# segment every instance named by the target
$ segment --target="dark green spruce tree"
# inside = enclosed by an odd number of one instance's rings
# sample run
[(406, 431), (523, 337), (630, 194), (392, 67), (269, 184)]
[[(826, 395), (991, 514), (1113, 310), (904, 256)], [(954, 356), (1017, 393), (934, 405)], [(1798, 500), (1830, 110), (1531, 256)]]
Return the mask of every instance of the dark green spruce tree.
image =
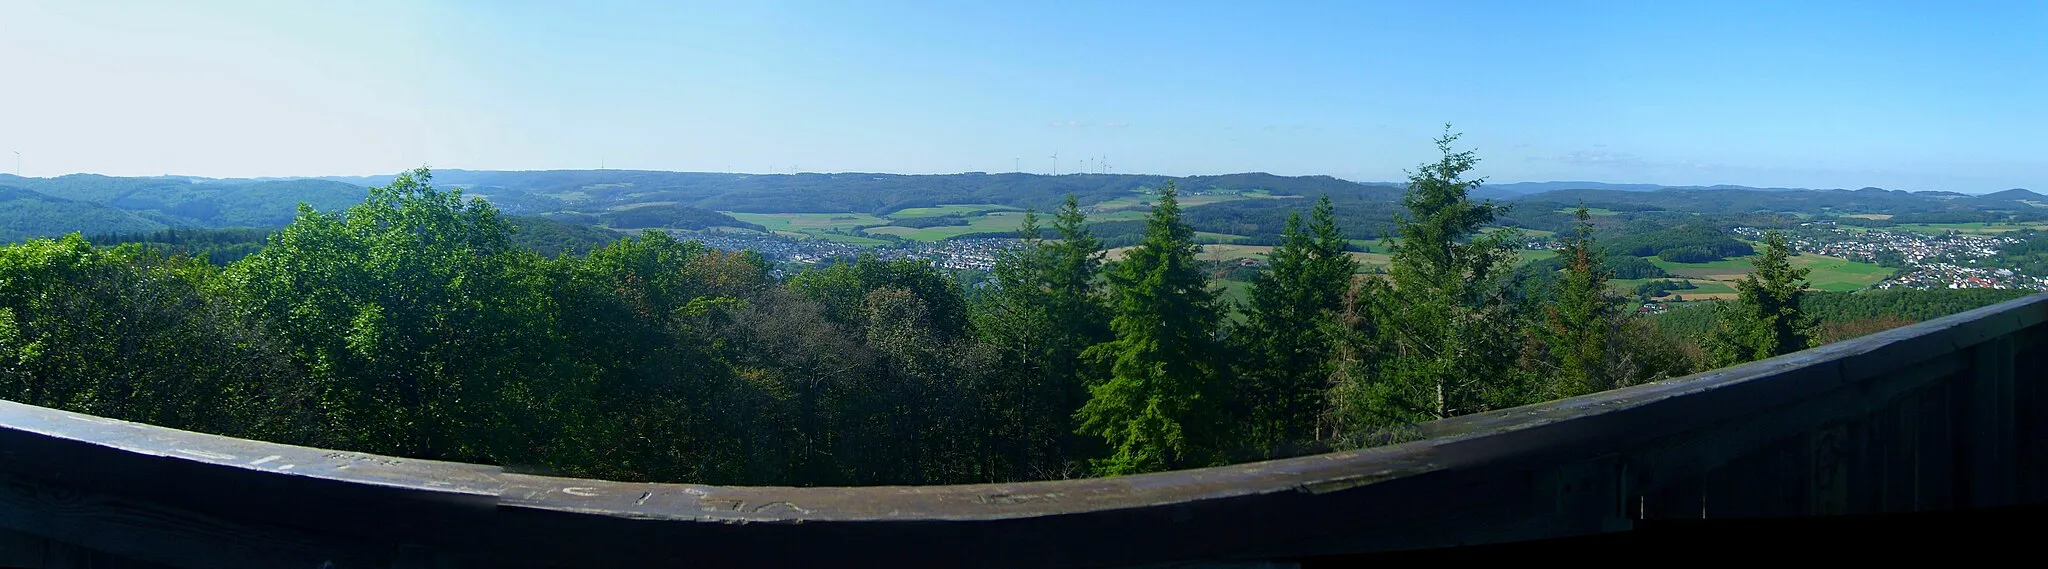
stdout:
[(1091, 397), (1077, 414), (1083, 433), (1099, 437), (1107, 443), (1110, 455), (1093, 463), (1098, 475), (1118, 475), (1211, 465), (1220, 462), (1224, 421), (1218, 393), (1223, 372), (1215, 362), (1221, 318), (1218, 295), (1194, 257), (1200, 248), (1193, 241), (1193, 229), (1182, 219), (1174, 185), (1170, 182), (1160, 189), (1158, 202), (1148, 218), (1144, 240), (1108, 271), (1110, 323), (1115, 339), (1089, 348), (1085, 356), (1109, 368), (1107, 375), (1088, 385)]
[(1565, 269), (1560, 272), (1554, 298), (1545, 309), (1544, 335), (1553, 367), (1543, 385), (1543, 398), (1552, 399), (1576, 396), (1605, 390), (1614, 386), (1617, 378), (1612, 377), (1611, 350), (1615, 320), (1621, 308), (1621, 299), (1609, 291), (1607, 283), (1613, 274), (1600, 263), (1605, 254), (1596, 248), (1588, 209), (1582, 204), (1575, 213), (1576, 226), (1563, 240), (1565, 247), (1557, 251)]
[(1345, 250), (1347, 243), (1336, 224), (1330, 199), (1326, 194), (1314, 206), (1306, 229), (1298, 213), (1289, 214), (1281, 244), (1270, 253), (1270, 268), (1253, 279), (1246, 325), (1241, 329), (1251, 353), (1252, 369), (1241, 374), (1242, 397), (1250, 403), (1249, 443), (1268, 456), (1284, 452), (1287, 447), (1318, 438), (1317, 426), (1325, 410), (1333, 342), (1330, 326), (1359, 265)]
[(1452, 151), (1457, 136), (1447, 130), (1436, 142), (1442, 157), (1412, 173), (1403, 202), (1405, 212), (1395, 216), (1399, 239), (1395, 241), (1387, 279), (1368, 279), (1354, 295), (1342, 321), (1347, 337), (1336, 354), (1337, 379), (1331, 393), (1335, 426), (1352, 444), (1420, 422), (1517, 405), (1533, 398), (1528, 372), (1515, 365), (1522, 335), (1515, 330), (1521, 322), (1508, 296), (1507, 278), (1518, 259), (1512, 230), (1483, 231), (1505, 208), (1490, 201), (1473, 201), (1468, 194), (1483, 181), (1463, 178), (1479, 161), (1472, 151)]
[(1801, 302), (1809, 287), (1805, 279), (1811, 269), (1791, 267), (1789, 245), (1782, 234), (1772, 230), (1765, 237), (1765, 250), (1751, 261), (1755, 271), (1736, 282), (1739, 297), (1736, 302), (1718, 304), (1722, 323), (1707, 337), (1708, 347), (1716, 367), (1755, 361), (1818, 346), (1817, 321), (1802, 311)]
[(1052, 220), (1056, 239), (1041, 239), (1037, 215), (1027, 212), (1019, 235), (1028, 242), (1025, 248), (1000, 256), (990, 272), (995, 285), (976, 310), (976, 326), (986, 340), (1000, 348), (1008, 380), (989, 412), (1000, 417), (998, 467), (1010, 479), (1062, 478), (1079, 474), (1068, 467), (1093, 445), (1075, 432), (1074, 414), (1089, 396), (1085, 380), (1092, 373), (1081, 355), (1088, 347), (1110, 340), (1109, 317), (1098, 282), (1104, 255), (1098, 242), (1085, 226), (1086, 218), (1071, 194)]

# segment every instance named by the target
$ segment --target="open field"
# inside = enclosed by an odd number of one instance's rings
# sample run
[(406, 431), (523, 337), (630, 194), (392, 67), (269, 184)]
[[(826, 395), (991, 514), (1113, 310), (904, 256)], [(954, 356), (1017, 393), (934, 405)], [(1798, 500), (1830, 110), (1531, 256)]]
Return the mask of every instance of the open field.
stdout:
[(1247, 239), (1247, 237), (1238, 235), (1196, 231), (1194, 235), (1197, 241), (1209, 240), (1224, 243), (1233, 243)]
[(1274, 247), (1265, 246), (1216, 244), (1214, 245), (1204, 245), (1201, 252), (1197, 254), (1197, 258), (1204, 260), (1224, 261), (1250, 258), (1265, 259)]
[[(1671, 290), (1669, 295), (1656, 299), (1665, 302), (1684, 302), (1708, 300), (1730, 300), (1738, 298), (1739, 294), (1731, 283), (1695, 279), (1690, 281), (1698, 288), (1681, 290)], [(1634, 298), (1635, 284), (1625, 288), (1618, 286), (1613, 287), (1617, 293)], [(1638, 279), (1630, 282), (1640, 282), (1664, 279)]]
[[(1890, 276), (1895, 270), (1868, 263), (1847, 260), (1842, 258), (1810, 254), (1802, 254), (1790, 258), (1793, 267), (1812, 269), (1806, 278), (1814, 289), (1830, 291), (1850, 291), (1859, 290)], [(1738, 280), (1752, 272), (1749, 258), (1729, 259), (1707, 263), (1675, 263), (1656, 258), (1650, 258), (1652, 263), (1664, 269), (1675, 277), (1729, 283)]]
[[(962, 234), (988, 232), (1013, 232), (1021, 225), (1023, 212), (1009, 208), (968, 217), (969, 225), (919, 228), (888, 226), (892, 219), (857, 213), (782, 213), (770, 214), (725, 212), (737, 219), (761, 225), (778, 234), (794, 236), (809, 236), (856, 244), (886, 244), (883, 239), (836, 233), (853, 231), (864, 227), (865, 233), (893, 235), (915, 240), (935, 241)], [(912, 215), (904, 216), (899, 212), (890, 217), (926, 217), (1005, 207), (983, 204), (965, 204), (908, 210)]]
[(1697, 288), (1669, 291), (1687, 299), (1720, 297), (1724, 295), (1732, 298), (1737, 290), (1728, 282), (1699, 279), (1657, 277), (1659, 278), (1627, 279), (1613, 279), (1608, 282), (1609, 288), (1620, 294), (1632, 296), (1637, 288), (1646, 283), (1666, 280), (1692, 283)]
[[(991, 204), (950, 204), (935, 207), (909, 208), (884, 216), (855, 213), (749, 213), (723, 212), (739, 220), (759, 224), (778, 234), (797, 236), (812, 236), (850, 243), (878, 244), (887, 242), (879, 239), (835, 233), (859, 230), (870, 235), (891, 235), (911, 240), (936, 241), (969, 233), (1012, 233), (1020, 227), (1024, 213), (1020, 208)], [(960, 214), (969, 224), (919, 228), (888, 225), (894, 220), (933, 217)], [(1087, 214), (1090, 221), (1135, 221), (1144, 219), (1148, 212), (1140, 209)], [(1196, 232), (1198, 240), (1220, 243), (1232, 243), (1245, 240), (1246, 236), (1209, 232)], [(1041, 227), (1051, 223), (1049, 213), (1040, 212)], [(1245, 199), (1240, 196), (1222, 196), (1233, 199)]]
[(1088, 222), (1125, 221), (1142, 221), (1149, 215), (1146, 209), (1126, 209), (1116, 211), (1089, 213), (1085, 214)]
[(851, 231), (860, 226), (887, 223), (886, 220), (867, 214), (845, 213), (815, 213), (769, 214), (723, 212), (739, 220), (759, 224), (779, 235), (795, 237), (811, 237), (858, 245), (875, 245), (888, 244), (884, 240), (868, 237), (838, 233), (833, 231)]
[[(1610, 216), (1619, 215), (1619, 211), (1604, 208), (1591, 207), (1587, 208), (1589, 216)], [(1571, 214), (1575, 214), (1577, 208), (1562, 208), (1555, 211), (1560, 213)]]
[(1090, 212), (1092, 218), (1094, 212), (1107, 212), (1125, 210), (1132, 210), (1149, 207), (1151, 203), (1149, 198), (1132, 195), (1101, 202), (1082, 208), (1086, 212)]
[(1807, 278), (1814, 288), (1829, 291), (1852, 291), (1859, 290), (1884, 279), (1894, 273), (1895, 269), (1881, 267), (1874, 264), (1852, 261), (1840, 258), (1809, 254), (1792, 257), (1792, 266), (1812, 269)]
[(1392, 252), (1392, 248), (1380, 239), (1360, 240), (1362, 239), (1352, 239), (1348, 241), (1350, 244), (1361, 248), (1368, 252), (1386, 254)]
[[(1179, 205), (1183, 208), (1244, 199), (1300, 199), (1304, 196), (1273, 195), (1263, 190), (1249, 190), (1245, 191), (1208, 191), (1197, 193), (1182, 193), (1177, 197)], [(1106, 213), (1132, 210), (1143, 211), (1153, 206), (1155, 199), (1151, 194), (1135, 194), (1094, 204), (1083, 209), (1089, 211), (1089, 219), (1097, 219), (1097, 212)]]
[(1016, 207), (996, 204), (951, 204), (931, 207), (906, 208), (886, 215), (892, 219), (903, 219), (921, 217), (933, 217), (956, 214), (969, 214), (986, 211), (1013, 211), (1021, 209)]
[(1893, 214), (1847, 214), (1842, 217), (1876, 220), (1887, 220), (1892, 218)]
[(1680, 263), (1672, 262), (1656, 257), (1646, 257), (1650, 262), (1676, 277), (1716, 280), (1730, 280), (1737, 279), (1751, 272), (1750, 258), (1734, 258), (1705, 263)]
[[(609, 211), (623, 211), (642, 207), (661, 206), (676, 205), (680, 203), (675, 201), (649, 201), (647, 202), (638, 202), (618, 205), (605, 208)], [(478, 197), (487, 197), (479, 195)]]
[(847, 213), (775, 213), (771, 214), (751, 213), (721, 212), (743, 221), (761, 225), (772, 231), (792, 231), (809, 233), (826, 230), (851, 230), (862, 225), (882, 225), (889, 221), (869, 214)]
[[(1226, 279), (1212, 280), (1212, 285), (1221, 291), (1220, 297), (1227, 303), (1241, 306), (1249, 303), (1250, 282)], [(1232, 316), (1238, 316), (1235, 310)]]
[(981, 215), (968, 217), (969, 225), (916, 228), (893, 226), (869, 227), (865, 231), (871, 234), (888, 234), (921, 241), (936, 241), (954, 236), (971, 233), (1002, 232), (1014, 232), (1020, 228), (1024, 214), (1020, 211), (997, 211)]

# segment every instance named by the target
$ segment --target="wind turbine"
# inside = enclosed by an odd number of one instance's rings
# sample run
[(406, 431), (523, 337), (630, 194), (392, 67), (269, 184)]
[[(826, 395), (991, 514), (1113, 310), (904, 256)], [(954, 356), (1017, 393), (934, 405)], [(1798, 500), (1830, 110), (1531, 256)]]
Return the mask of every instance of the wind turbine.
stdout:
[(21, 165), (22, 161), (22, 156), (20, 151), (16, 150), (12, 152), (15, 156), (17, 165), (15, 176), (22, 177), (22, 169)]
[(1057, 176), (1058, 174), (1058, 160), (1057, 151), (1050, 156), (1053, 161), (1052, 175)]

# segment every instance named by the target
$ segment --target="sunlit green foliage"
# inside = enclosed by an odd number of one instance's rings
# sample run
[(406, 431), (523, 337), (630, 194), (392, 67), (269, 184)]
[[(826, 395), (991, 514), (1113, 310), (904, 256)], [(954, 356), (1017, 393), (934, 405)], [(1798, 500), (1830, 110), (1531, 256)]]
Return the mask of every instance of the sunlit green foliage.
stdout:
[(1394, 252), (1388, 279), (1366, 279), (1356, 292), (1344, 320), (1347, 338), (1337, 357), (1338, 379), (1332, 393), (1337, 436), (1355, 439), (1419, 422), (1523, 404), (1531, 399), (1529, 372), (1517, 365), (1521, 342), (1517, 328), (1521, 320), (1508, 296), (1507, 278), (1518, 259), (1511, 229), (1482, 232), (1504, 206), (1472, 200), (1468, 195), (1482, 180), (1463, 178), (1479, 161), (1472, 151), (1452, 151), (1457, 135), (1447, 133), (1436, 141), (1442, 157), (1413, 173), (1403, 203), (1406, 213), (1397, 218), (1400, 240), (1392, 244)]
[(1181, 220), (1173, 184), (1164, 186), (1149, 218), (1145, 240), (1108, 271), (1108, 298), (1114, 339), (1087, 349), (1083, 356), (1108, 368), (1107, 374), (1088, 385), (1091, 397), (1078, 413), (1082, 431), (1107, 441), (1110, 456), (1094, 462), (1095, 471), (1108, 476), (1214, 464), (1221, 460), (1224, 445), (1223, 382), (1227, 370), (1218, 364), (1220, 310), (1206, 274), (1198, 268), (1192, 229)]
[(1736, 282), (1740, 298), (1737, 302), (1719, 304), (1721, 324), (1707, 339), (1715, 365), (1724, 366), (1758, 360), (1802, 350), (1820, 344), (1815, 329), (1817, 322), (1801, 308), (1802, 297), (1807, 294), (1809, 284), (1804, 280), (1810, 269), (1792, 267), (1789, 258), (1791, 254), (1783, 234), (1772, 232), (1766, 236), (1766, 251), (1752, 260), (1754, 272)]

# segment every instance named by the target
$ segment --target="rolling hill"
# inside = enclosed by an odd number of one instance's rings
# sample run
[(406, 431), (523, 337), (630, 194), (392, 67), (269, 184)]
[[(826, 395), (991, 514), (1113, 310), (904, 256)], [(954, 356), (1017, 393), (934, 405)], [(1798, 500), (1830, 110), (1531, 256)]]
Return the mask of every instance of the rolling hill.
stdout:
[[(1282, 176), (1264, 173), (1179, 177), (1136, 174), (1076, 174), (970, 173), (935, 175), (864, 173), (751, 174), (623, 170), (490, 171), (435, 170), (433, 183), (490, 201), (507, 214), (619, 229), (732, 227), (773, 230), (760, 216), (849, 215), (870, 221), (839, 228), (846, 238), (873, 242), (865, 228), (917, 239), (1009, 234), (1015, 221), (982, 219), (999, 210), (1053, 210), (1069, 194), (1075, 196), (1105, 238), (1135, 237), (1151, 190), (1171, 180), (1182, 189), (1187, 218), (1199, 230), (1230, 242), (1267, 245), (1275, 240), (1288, 214), (1306, 211), (1310, 199), (1255, 199), (1332, 197), (1348, 238), (1373, 239), (1386, 235), (1403, 190), (1399, 184), (1354, 182), (1327, 176)], [(0, 208), (0, 236), (49, 235), (66, 231), (129, 232), (168, 227), (276, 227), (290, 222), (300, 202), (331, 212), (362, 201), (367, 186), (388, 183), (392, 176), (218, 179), (177, 176), (127, 177), (76, 174), (51, 178), (0, 177), (0, 184), (17, 187)], [(1583, 203), (1621, 221), (1655, 215), (1829, 216), (1860, 225), (2029, 221), (2048, 218), (2048, 198), (2023, 189), (1978, 196), (1878, 189), (1824, 190), (1730, 186), (1665, 187), (1660, 185), (1561, 181), (1488, 184), (1473, 197), (1502, 199), (1511, 206), (1500, 223), (1544, 231), (1559, 231), (1570, 224), (1563, 211)], [(967, 206), (987, 211), (949, 211), (952, 218), (918, 219), (910, 213)]]
[(29, 238), (57, 236), (75, 231), (90, 233), (128, 233), (152, 231), (166, 228), (165, 224), (147, 219), (134, 213), (98, 204), (59, 198), (16, 187), (0, 186), (0, 242), (11, 242)]

